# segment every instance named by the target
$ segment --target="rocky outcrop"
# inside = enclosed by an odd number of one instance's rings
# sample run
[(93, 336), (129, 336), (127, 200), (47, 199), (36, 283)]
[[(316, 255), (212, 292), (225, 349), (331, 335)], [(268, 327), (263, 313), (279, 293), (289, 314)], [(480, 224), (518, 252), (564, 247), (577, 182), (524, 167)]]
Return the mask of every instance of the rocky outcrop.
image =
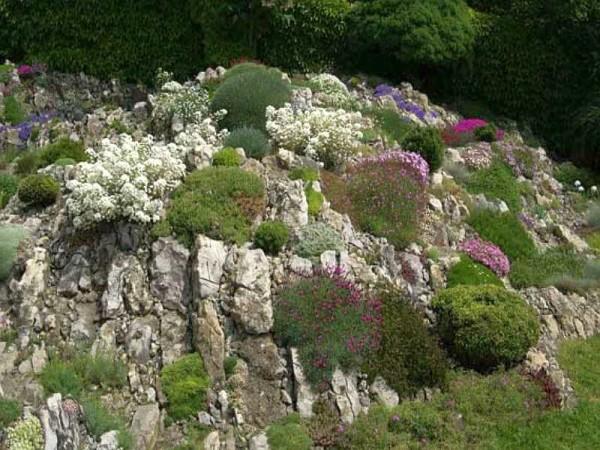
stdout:
[(190, 255), (189, 250), (172, 238), (161, 238), (152, 245), (152, 250), (153, 258), (150, 267), (151, 278), (150, 287), (150, 291), (154, 297), (160, 301), (165, 308), (179, 311), (185, 314), (189, 300), (189, 289), (187, 265)]

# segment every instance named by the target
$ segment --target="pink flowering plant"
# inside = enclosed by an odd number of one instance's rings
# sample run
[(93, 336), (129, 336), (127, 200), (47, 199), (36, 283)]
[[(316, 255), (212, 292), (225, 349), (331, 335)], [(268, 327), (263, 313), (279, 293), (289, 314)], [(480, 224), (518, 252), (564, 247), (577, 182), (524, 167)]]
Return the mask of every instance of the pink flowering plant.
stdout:
[(344, 370), (360, 367), (368, 353), (378, 350), (381, 340), (382, 306), (379, 300), (365, 293), (353, 282), (349, 280), (340, 267), (316, 270), (313, 274), (302, 276), (299, 281), (285, 287), (276, 298), (274, 312), (274, 332), (285, 344), (297, 348), (307, 378), (313, 385), (324, 387), (337, 366)]
[(461, 154), (466, 166), (472, 169), (483, 169), (488, 168), (491, 166), (493, 159), (493, 155), (491, 145), (486, 142), (481, 142), (466, 148)]
[[(461, 146), (477, 140), (475, 135), (477, 130), (489, 126), (488, 122), (482, 119), (476, 118), (461, 119), (456, 125), (447, 129), (443, 132), (443, 139), (448, 146)], [(496, 140), (503, 140), (505, 132), (499, 128), (496, 132)]]
[(418, 154), (396, 150), (360, 160), (348, 170), (347, 183), (347, 191), (350, 208), (350, 215), (354, 223), (365, 231), (375, 235), (387, 238), (389, 242), (398, 247), (404, 247), (418, 237), (420, 223), (425, 211), (429, 169), (427, 162)]
[(465, 253), (474, 260), (484, 265), (501, 277), (507, 276), (510, 271), (510, 263), (507, 257), (498, 246), (492, 243), (482, 240), (479, 238), (474, 238), (465, 241), (460, 244), (459, 249)]

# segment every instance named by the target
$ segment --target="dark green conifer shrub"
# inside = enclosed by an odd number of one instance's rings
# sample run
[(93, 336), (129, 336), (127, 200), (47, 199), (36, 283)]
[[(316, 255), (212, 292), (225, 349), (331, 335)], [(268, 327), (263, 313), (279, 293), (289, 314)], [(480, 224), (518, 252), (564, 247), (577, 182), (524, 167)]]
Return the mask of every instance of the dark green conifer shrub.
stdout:
[(60, 191), (60, 184), (50, 176), (46, 175), (30, 175), (20, 181), (18, 192), (19, 199), (29, 206), (36, 207), (45, 207), (53, 204), (56, 200)]
[(255, 246), (263, 250), (268, 254), (275, 255), (279, 253), (282, 248), (286, 245), (289, 239), (289, 231), (287, 226), (281, 221), (266, 221), (261, 224), (255, 232), (254, 241)]
[(243, 148), (247, 157), (260, 160), (271, 152), (271, 146), (265, 133), (257, 129), (249, 127), (242, 127), (234, 130), (228, 135), (223, 144), (228, 147), (239, 148)]
[(406, 134), (401, 143), (403, 150), (414, 152), (419, 154), (426, 160), (429, 165), (431, 173), (438, 170), (443, 165), (445, 148), (441, 133), (437, 128), (429, 127), (414, 127)]

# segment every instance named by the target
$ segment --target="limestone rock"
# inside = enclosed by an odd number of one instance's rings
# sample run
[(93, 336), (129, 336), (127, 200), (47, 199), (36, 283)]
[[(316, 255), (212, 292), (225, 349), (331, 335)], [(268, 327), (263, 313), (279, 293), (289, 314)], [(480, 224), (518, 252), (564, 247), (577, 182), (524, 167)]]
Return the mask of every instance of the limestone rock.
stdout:
[(225, 376), (223, 367), (225, 354), (225, 336), (218, 319), (218, 317), (212, 302), (206, 300), (201, 302), (198, 308), (198, 315), (195, 325), (195, 347), (202, 356), (207, 371), (211, 378), (216, 381), (224, 380)]
[(160, 300), (165, 308), (177, 310), (185, 313), (185, 307), (188, 303), (187, 292), (188, 284), (187, 263), (190, 256), (189, 250), (172, 238), (161, 238), (154, 243), (152, 247), (153, 259), (150, 266), (151, 278), (150, 288), (153, 296)]
[(302, 366), (299, 357), (297, 349), (293, 348), (289, 351), (291, 352), (292, 366), (294, 381), (294, 391), (297, 410), (301, 417), (308, 418), (312, 417), (313, 413), (313, 406), (316, 396), (313, 391), (304, 374)]
[(197, 253), (194, 261), (193, 272), (194, 294), (195, 296), (203, 299), (215, 294), (218, 292), (221, 278), (223, 274), (223, 268), (227, 255), (227, 251), (223, 242), (214, 240), (200, 234), (196, 240)]
[(139, 406), (136, 410), (133, 418), (130, 430), (134, 440), (134, 446), (135, 450), (155, 450), (160, 431), (161, 419), (158, 404), (154, 403), (147, 405)]
[(386, 382), (382, 377), (378, 376), (374, 381), (370, 387), (370, 392), (374, 395), (378, 402), (386, 406), (391, 407), (395, 406), (399, 404), (399, 396)]
[(308, 205), (304, 191), (304, 186), (301, 180), (290, 181), (288, 180), (273, 180), (268, 187), (269, 203), (273, 211), (272, 218), (280, 220), (293, 229), (301, 227), (308, 223)]

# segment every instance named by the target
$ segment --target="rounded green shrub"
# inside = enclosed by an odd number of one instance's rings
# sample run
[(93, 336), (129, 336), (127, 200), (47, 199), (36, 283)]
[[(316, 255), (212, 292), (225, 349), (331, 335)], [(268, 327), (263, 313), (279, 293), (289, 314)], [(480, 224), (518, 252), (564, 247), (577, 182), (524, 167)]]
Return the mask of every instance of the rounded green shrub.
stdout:
[(15, 225), (0, 225), (0, 282), (5, 281), (9, 275), (15, 260), (20, 242), (27, 236), (27, 232), (23, 227)]
[(429, 165), (431, 173), (437, 170), (442, 166), (444, 159), (444, 155), (445, 149), (443, 140), (439, 130), (432, 127), (415, 127), (408, 132), (402, 141), (402, 148), (407, 151), (418, 153), (426, 160)]
[(232, 130), (245, 126), (255, 128), (264, 132), (266, 123), (266, 106), (281, 107), (290, 99), (291, 91), (290, 84), (278, 74), (265, 69), (266, 70), (253, 70), (230, 78), (223, 82), (215, 92), (211, 106), (211, 111), (227, 110), (227, 115), (221, 120), (221, 126)]
[(436, 387), (445, 385), (448, 366), (445, 356), (436, 339), (427, 328), (422, 315), (413, 308), (398, 290), (391, 287), (387, 287), (379, 292), (378, 296), (382, 302), (383, 324), (381, 330), (381, 343), (379, 349), (368, 358), (364, 366), (364, 371), (369, 374), (370, 381), (374, 380), (376, 376), (380, 376), (398, 393), (401, 398), (412, 394), (425, 387)]
[(12, 125), (16, 125), (26, 120), (26, 115), (22, 105), (17, 98), (13, 95), (8, 96), (4, 97), (3, 103), (4, 107), (4, 121)]
[(53, 164), (58, 160), (67, 158), (79, 162), (86, 161), (88, 160), (88, 156), (85, 150), (83, 142), (79, 141), (73, 141), (68, 138), (62, 138), (57, 141), (44, 147), (39, 153), (39, 158), (40, 166), (43, 167)]
[(449, 271), (447, 275), (447, 287), (451, 288), (462, 285), (492, 285), (503, 286), (502, 282), (495, 273), (485, 266), (477, 262), (473, 261), (470, 257), (463, 255), (458, 263), (454, 264)]
[(297, 413), (293, 413), (279, 420), (268, 427), (266, 432), (270, 448), (281, 450), (311, 450), (314, 446), (308, 430)]
[(16, 161), (15, 173), (19, 175), (28, 175), (34, 173), (38, 168), (40, 163), (39, 158), (39, 153), (31, 151), (27, 151), (20, 156)]
[(214, 154), (213, 157), (212, 162), (214, 166), (236, 167), (240, 166), (242, 162), (242, 158), (240, 154), (234, 148), (230, 147), (226, 147), (219, 151)]
[(167, 410), (170, 418), (174, 420), (184, 420), (196, 415), (200, 411), (206, 407), (206, 392), (210, 387), (211, 383), (201, 358), (198, 354), (190, 354), (163, 368), (160, 375), (161, 387), (167, 398), (168, 402)]
[(40, 382), (44, 389), (45, 393), (49, 396), (55, 393), (59, 393), (77, 398), (82, 392), (84, 388), (84, 383), (73, 367), (59, 360), (51, 360), (44, 368), (40, 375)]
[(482, 127), (477, 128), (474, 133), (475, 137), (480, 141), (489, 142), (489, 143), (497, 141), (497, 128), (493, 124), (489, 124)]
[(279, 253), (282, 248), (286, 245), (289, 239), (289, 231), (287, 226), (281, 221), (268, 221), (262, 223), (255, 232), (254, 241), (255, 246), (264, 250), (267, 254), (275, 255)]
[(232, 67), (227, 70), (223, 78), (225, 80), (244, 74), (252, 72), (261, 71), (270, 71), (274, 73), (282, 74), (278, 69), (273, 68), (269, 68), (263, 64), (258, 63), (249, 61), (233, 65)]
[[(197, 234), (204, 234), (212, 238), (242, 244), (251, 238), (250, 226), (253, 219), (263, 212), (264, 206), (264, 183), (258, 175), (235, 167), (210, 167), (190, 173), (173, 195), (173, 201), (167, 213), (166, 219), (179, 240), (187, 246), (192, 246)], [(164, 225), (163, 230), (169, 228)]]
[(9, 201), (14, 195), (18, 189), (18, 180), (15, 176), (8, 174), (0, 173), (0, 209), (4, 208)]
[(0, 397), (0, 429), (4, 429), (17, 420), (21, 416), (22, 410), (22, 406), (18, 401), (6, 399)]
[(260, 130), (250, 127), (242, 127), (233, 130), (227, 137), (224, 142), (224, 145), (228, 147), (239, 148), (243, 148), (247, 157), (260, 160), (271, 152), (271, 146), (265, 133)]
[(20, 181), (18, 192), (19, 199), (28, 205), (28, 206), (41, 207), (49, 206), (55, 202), (60, 191), (60, 184), (50, 176), (46, 175), (30, 175)]
[(536, 344), (539, 336), (539, 326), (536, 314), (533, 309), (526, 304), (520, 296), (501, 287), (490, 285), (462, 286), (444, 290), (435, 296), (432, 303), (438, 319), (437, 327), (440, 335), (454, 358), (467, 367), (482, 371), (486, 371), (501, 366), (509, 367), (521, 361), (525, 356), (529, 348)]
[(317, 222), (306, 226), (300, 230), (299, 237), (293, 249), (297, 255), (307, 258), (318, 258), (324, 251), (342, 251), (344, 248), (344, 244), (338, 233), (331, 227), (321, 222)]

